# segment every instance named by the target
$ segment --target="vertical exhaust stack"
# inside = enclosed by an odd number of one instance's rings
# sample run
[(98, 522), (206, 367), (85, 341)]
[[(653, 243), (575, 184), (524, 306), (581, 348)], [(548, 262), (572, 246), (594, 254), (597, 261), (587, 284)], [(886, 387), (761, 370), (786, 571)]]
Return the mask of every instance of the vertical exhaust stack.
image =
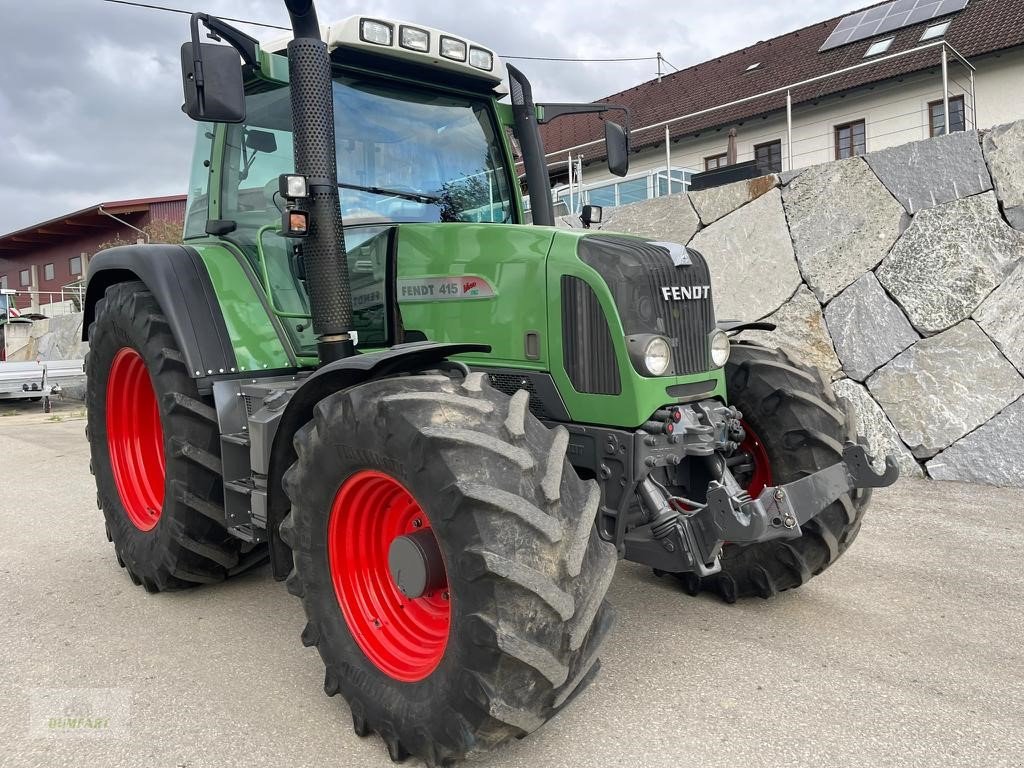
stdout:
[(536, 113), (536, 106), (533, 99), (531, 84), (524, 74), (514, 66), (507, 65), (510, 87), (510, 93), (517, 136), (521, 147), (534, 225), (554, 226), (555, 222), (550, 186)]
[(290, 96), (296, 173), (307, 177), (309, 185), (309, 232), (302, 245), (312, 317), (321, 365), (355, 354), (349, 333), (352, 327), (352, 303), (338, 187), (333, 110), (331, 67), (327, 45), (323, 42), (313, 0), (285, 0), (295, 37), (287, 46), (290, 76)]

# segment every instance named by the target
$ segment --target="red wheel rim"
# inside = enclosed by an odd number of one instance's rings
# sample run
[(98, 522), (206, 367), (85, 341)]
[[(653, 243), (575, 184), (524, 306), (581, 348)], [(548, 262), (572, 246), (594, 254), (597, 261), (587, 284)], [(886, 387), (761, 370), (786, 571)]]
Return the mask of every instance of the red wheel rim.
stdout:
[(450, 597), (448, 585), (412, 600), (401, 593), (393, 581), (388, 566), (388, 555), (391, 543), (398, 536), (432, 527), (429, 520), (416, 500), (402, 484), (380, 471), (363, 470), (343, 482), (333, 502), (328, 525), (328, 552), (330, 572), (338, 601), (351, 633), (367, 657), (382, 671), (393, 678), (405, 682), (421, 681), (435, 669), (444, 655), (450, 624)]
[(773, 478), (770, 461), (767, 452), (763, 443), (747, 421), (743, 421), (742, 425), (746, 435), (738, 450), (750, 456), (753, 464), (753, 470), (745, 489), (752, 497), (756, 498), (766, 486), (773, 485)]
[(160, 519), (164, 499), (165, 463), (162, 429), (157, 401), (151, 378), (142, 358), (135, 349), (124, 347), (115, 354), (108, 378), (106, 405), (107, 442), (114, 480), (123, 506), (129, 519), (140, 531), (151, 531)]

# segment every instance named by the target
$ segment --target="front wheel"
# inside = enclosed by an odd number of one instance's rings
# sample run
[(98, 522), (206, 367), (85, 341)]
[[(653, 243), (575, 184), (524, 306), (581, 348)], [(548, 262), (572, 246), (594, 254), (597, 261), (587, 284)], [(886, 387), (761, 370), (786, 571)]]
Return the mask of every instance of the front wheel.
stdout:
[[(766, 486), (788, 483), (842, 461), (844, 443), (857, 441), (853, 417), (846, 402), (837, 398), (815, 370), (792, 361), (784, 352), (745, 342), (735, 342), (725, 371), (730, 402), (742, 412), (747, 437), (739, 451), (747, 455), (742, 469), (736, 469), (736, 480), (754, 497)], [(693, 575), (682, 576), (688, 591), (713, 590), (729, 602), (748, 596), (770, 597), (782, 591), (798, 587), (826, 569), (842, 555), (857, 536), (871, 491), (862, 489), (852, 494), (843, 495), (802, 527), (803, 536), (792, 540), (775, 540), (747, 545), (726, 544), (723, 549), (720, 573), (702, 580)]]
[(533, 731), (555, 714), (597, 671), (597, 649), (610, 626), (610, 609), (603, 600), (617, 563), (614, 547), (600, 540), (593, 525), (600, 497), (597, 485), (581, 481), (566, 460), (567, 432), (548, 430), (530, 415), (525, 391), (510, 398), (490, 388), (480, 373), (459, 382), (442, 375), (417, 375), (374, 381), (327, 397), (315, 408), (315, 418), (296, 434), (297, 461), (285, 475), (284, 486), (293, 506), (280, 531), (293, 550), (294, 568), (286, 585), (302, 599), (308, 621), (302, 642), (317, 647), (325, 665), (325, 691), (349, 701), (356, 734), (379, 733), (395, 761), (410, 755), (441, 766)]

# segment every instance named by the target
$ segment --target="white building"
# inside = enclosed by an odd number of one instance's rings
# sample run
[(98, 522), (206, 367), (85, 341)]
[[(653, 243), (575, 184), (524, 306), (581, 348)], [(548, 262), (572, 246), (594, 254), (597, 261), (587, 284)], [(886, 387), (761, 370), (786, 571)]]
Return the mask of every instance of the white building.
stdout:
[(947, 108), (950, 130), (983, 128), (1024, 118), (1024, 0), (893, 0), (825, 21), (647, 82), (599, 101), (627, 105), (631, 111), (631, 162), (629, 176), (620, 180), (609, 175), (603, 161), (602, 124), (594, 115), (565, 117), (543, 127), (549, 171), (558, 199), (606, 205), (626, 204), (667, 193), (667, 168), (672, 168), (672, 191), (682, 191), (692, 175), (729, 165), (729, 133), (735, 131), (735, 162), (741, 165), (696, 182), (709, 185), (765, 173), (787, 171), (945, 133)]

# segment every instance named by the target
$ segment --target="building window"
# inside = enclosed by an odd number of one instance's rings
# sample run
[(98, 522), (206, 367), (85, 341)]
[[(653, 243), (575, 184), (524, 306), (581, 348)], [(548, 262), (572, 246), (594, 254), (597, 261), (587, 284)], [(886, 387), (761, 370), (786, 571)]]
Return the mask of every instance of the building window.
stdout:
[(866, 150), (865, 121), (860, 120), (835, 127), (835, 159), (842, 159), (864, 154)]
[(946, 21), (938, 24), (932, 25), (926, 28), (920, 39), (922, 41), (928, 40), (943, 36), (947, 30), (950, 22)]
[(781, 140), (778, 140), (754, 146), (754, 153), (758, 171), (762, 175), (767, 175), (773, 173), (780, 173), (782, 170), (782, 147)]
[(26, 287), (30, 285), (30, 270), (26, 269), (20, 271), (20, 284), (22, 287)]
[(718, 169), (727, 166), (727, 153), (722, 153), (722, 154), (706, 157), (704, 159), (704, 170), (707, 171)]
[(864, 56), (865, 58), (881, 54), (887, 51), (895, 38), (891, 37), (889, 38), (873, 42), (868, 48)]
[(2, 275), (4, 276), (0, 276), (0, 289), (7, 289), (8, 285), (8, 279), (7, 275)]
[[(949, 97), (949, 112), (951, 132), (962, 131), (966, 130), (964, 96)], [(945, 111), (943, 99), (929, 103), (929, 116), (930, 136), (934, 137), (945, 134)]]
[[(691, 172), (679, 169), (671, 169), (670, 174), (660, 171), (656, 174), (657, 186), (657, 195), (662, 197), (671, 194), (685, 192), (689, 182), (689, 178), (692, 174)], [(669, 178), (671, 178), (671, 192), (669, 189)]]
[(70, 274), (74, 276), (77, 275), (81, 275), (82, 271), (82, 263), (81, 256), (74, 256), (69, 259), (69, 264)]
[(613, 207), (617, 204), (616, 199), (615, 184), (593, 188), (587, 192), (587, 198), (590, 204), (597, 205), (604, 207)]
[(44, 279), (48, 281), (54, 280), (55, 276), (55, 271), (53, 263), (49, 263), (44, 266)]

